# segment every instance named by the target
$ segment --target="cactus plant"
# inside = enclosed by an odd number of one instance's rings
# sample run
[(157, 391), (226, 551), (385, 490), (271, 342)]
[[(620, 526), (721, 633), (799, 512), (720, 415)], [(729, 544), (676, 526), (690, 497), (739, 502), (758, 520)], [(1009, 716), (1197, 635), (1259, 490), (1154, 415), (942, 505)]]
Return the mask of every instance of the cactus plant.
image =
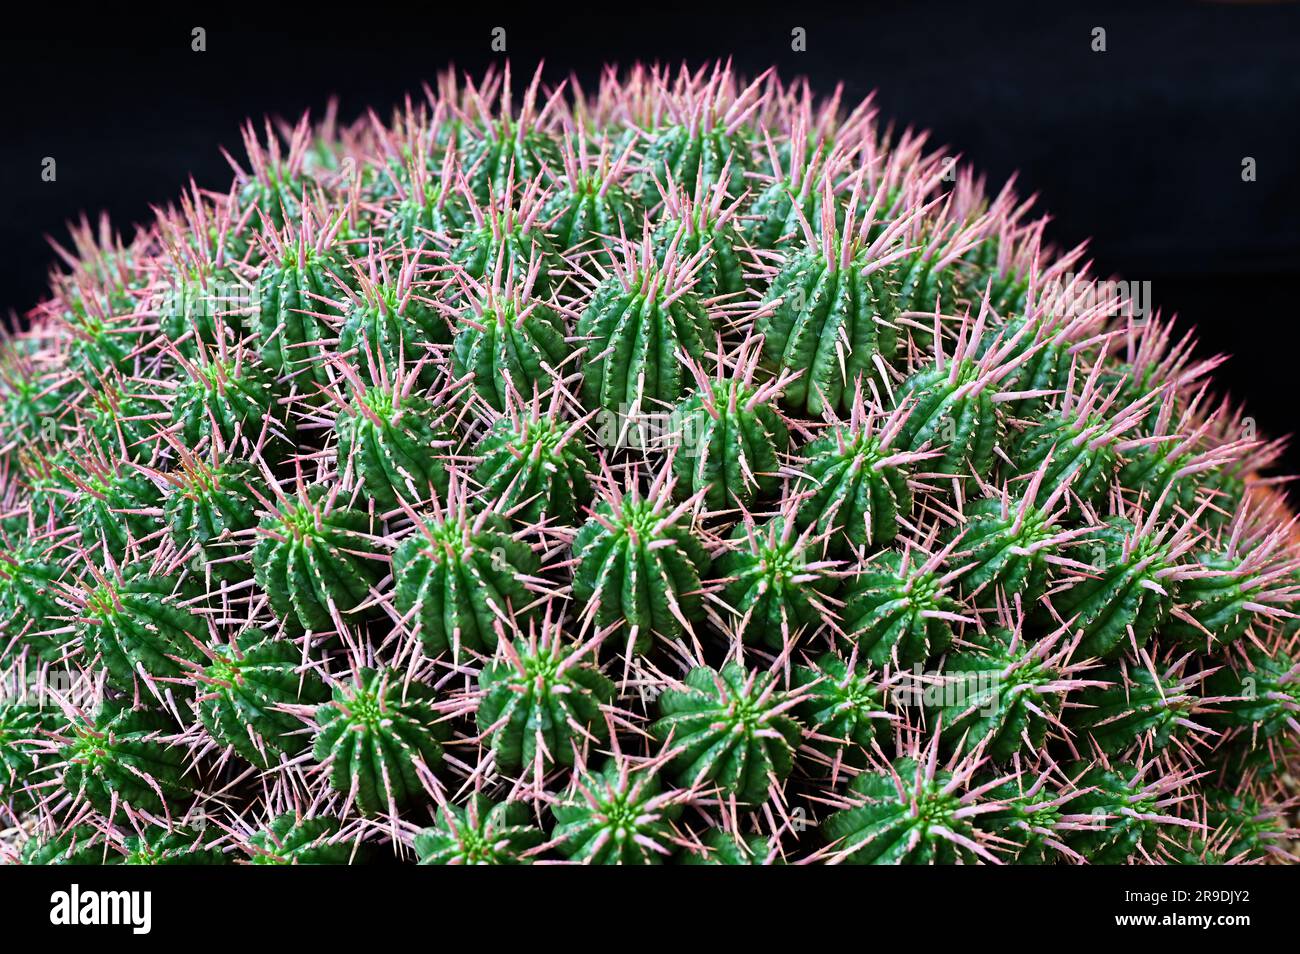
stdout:
[(527, 852), (544, 842), (544, 833), (528, 821), (527, 807), (521, 802), (494, 803), (477, 793), (466, 806), (444, 805), (439, 810), (436, 825), (420, 833), (412, 843), (422, 865), (460, 864), (513, 865), (528, 863)]
[(106, 224), (77, 226), (47, 298), (0, 338), (0, 666), (41, 702), (4, 694), (0, 716), (0, 853), (26, 863), (430, 863), (1125, 862), (1290, 860), (1287, 781), (1300, 761), (1299, 552), (1274, 440), (1259, 439), (1235, 405), (1212, 400), (1214, 366), (1169, 318), (1130, 315), (1077, 251), (1060, 252), (1010, 187), (987, 197), (975, 172), (876, 116), (770, 74), (748, 83), (723, 66), (608, 70), (591, 90), (534, 76), (519, 92), (506, 69), (464, 82), (449, 73), (392, 117), (248, 128), (229, 190), (192, 190), (125, 241)]
[(439, 717), (432, 700), (433, 695), (424, 684), (403, 685), (401, 675), (389, 670), (362, 669), (349, 681), (336, 684), (331, 700), (317, 707), (313, 757), (327, 768), (333, 788), (355, 798), (358, 808), (367, 815), (390, 810), (419, 796), (426, 778), (442, 759), (442, 743), (450, 729)]

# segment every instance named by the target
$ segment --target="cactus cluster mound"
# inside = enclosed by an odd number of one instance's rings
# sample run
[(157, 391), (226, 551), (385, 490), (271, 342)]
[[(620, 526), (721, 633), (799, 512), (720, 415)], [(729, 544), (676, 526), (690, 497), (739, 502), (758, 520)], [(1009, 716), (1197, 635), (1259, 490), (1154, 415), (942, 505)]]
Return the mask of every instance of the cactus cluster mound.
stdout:
[(723, 65), (606, 71), (596, 87), (447, 74), (391, 115), (250, 127), (228, 191), (193, 188), (128, 241), (82, 222), (44, 300), (0, 346), (0, 852), (26, 863), (344, 863), (395, 859), (426, 864), (1159, 863), (1294, 861), (1287, 775), (1300, 733), (1300, 537), (1271, 470), (1282, 449), (1211, 388), (1214, 365), (1162, 316), (1135, 312), (1118, 284), (1092, 276), (1084, 251), (1048, 248), (1042, 220), (1007, 187), (991, 197), (978, 177), (916, 134), (769, 72), (748, 82)]

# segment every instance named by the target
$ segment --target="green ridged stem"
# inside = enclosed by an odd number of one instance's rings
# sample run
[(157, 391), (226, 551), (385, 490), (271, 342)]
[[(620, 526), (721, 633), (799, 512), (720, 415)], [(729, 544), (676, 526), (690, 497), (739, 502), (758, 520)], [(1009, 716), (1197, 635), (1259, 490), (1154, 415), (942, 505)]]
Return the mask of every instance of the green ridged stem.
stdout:
[(526, 275), (536, 266), (536, 277), (533, 283), (533, 293), (545, 297), (558, 287), (566, 270), (565, 261), (551, 240), (542, 229), (520, 222), (517, 210), (494, 207), (488, 209), (482, 222), (467, 227), (451, 254), (450, 263), (463, 270), (466, 276), (480, 282), (487, 282), (496, 273)]
[(478, 202), (487, 202), (491, 193), (506, 195), (512, 182), (516, 184), (531, 182), (546, 166), (556, 170), (562, 166), (559, 147), (555, 139), (545, 132), (530, 128), (511, 118), (506, 117), (480, 128), (465, 126), (458, 130), (459, 149), (472, 193)]
[(124, 461), (134, 463), (147, 463), (155, 458), (158, 452), (157, 431), (165, 425), (155, 418), (162, 413), (160, 403), (152, 396), (129, 393), (122, 385), (108, 384), (103, 391), (97, 391), (89, 396), (87, 409), (81, 419), (95, 444)]
[(762, 642), (770, 648), (780, 650), (797, 637), (810, 636), (831, 613), (824, 598), (839, 589), (839, 578), (833, 573), (834, 565), (820, 559), (820, 555), (806, 539), (796, 535), (783, 517), (777, 516), (761, 526), (743, 522), (733, 531), (728, 549), (715, 559), (713, 576), (722, 583), (722, 598), (744, 641), (748, 643)]
[(473, 389), (497, 412), (505, 412), (511, 388), (526, 399), (549, 388), (570, 353), (563, 317), (543, 302), (530, 302), (522, 312), (514, 302), (500, 300), (467, 318), (455, 336), (452, 354), (452, 374), (458, 380), (472, 374)]
[(690, 259), (702, 254), (702, 264), (696, 275), (695, 293), (704, 301), (720, 296), (735, 295), (745, 290), (744, 265), (741, 256), (742, 240), (729, 222), (712, 220), (704, 210), (692, 209), (685, 220), (666, 214), (651, 238), (661, 265), (670, 248), (683, 258)]
[(1025, 781), (1012, 779), (990, 790), (989, 797), (998, 803), (998, 808), (982, 817), (981, 826), (993, 835), (1010, 843), (1014, 863), (1021, 865), (1042, 865), (1059, 863), (1070, 854), (1060, 839), (1069, 822), (1064, 817), (1063, 801), (1055, 789), (1040, 783), (1025, 787)]
[(583, 368), (582, 398), (587, 408), (622, 417), (631, 416), (635, 407), (642, 415), (660, 410), (656, 402), (669, 405), (679, 400), (686, 391), (686, 373), (678, 358), (679, 352), (700, 363), (713, 336), (712, 324), (698, 297), (688, 291), (666, 304), (663, 272), (652, 272), (635, 276), (626, 285), (618, 275), (605, 280), (597, 289), (578, 322), (577, 337), (585, 343), (586, 359)]
[(1046, 558), (1060, 548), (1053, 544), (1063, 532), (1051, 514), (1027, 499), (1009, 500), (986, 498), (970, 503), (964, 510), (966, 522), (953, 528), (948, 535), (949, 542), (956, 540), (955, 565), (972, 565), (960, 578), (958, 585), (963, 595), (984, 606), (991, 605), (1000, 593), (1007, 599), (1019, 595), (1027, 606), (1043, 597), (1052, 578), (1052, 567)]
[(1125, 864), (1140, 850), (1151, 852), (1157, 847), (1161, 825), (1150, 816), (1167, 814), (1156, 806), (1157, 797), (1142, 785), (1137, 768), (1128, 763), (1113, 763), (1109, 768), (1099, 763), (1086, 766), (1076, 763), (1062, 767), (1080, 793), (1067, 801), (1066, 812), (1072, 815), (1093, 815), (1101, 824), (1085, 829), (1063, 832), (1063, 842), (1093, 864)]
[(422, 640), (426, 653), (433, 657), (450, 650), (461, 659), (466, 651), (489, 654), (497, 645), (496, 627), (511, 619), (524, 626), (536, 600), (524, 580), (540, 571), (540, 559), (527, 544), (512, 536), (504, 520), (490, 511), (471, 519), (462, 514), (428, 519), (398, 546), (392, 561), (397, 609)]
[(1206, 794), (1206, 824), (1210, 832), (1214, 833), (1219, 852), (1225, 861), (1244, 862), (1269, 862), (1294, 859), (1285, 854), (1296, 832), (1287, 828), (1285, 816), (1266, 806), (1251, 794), (1212, 790)]
[[(959, 276), (956, 282), (959, 288), (958, 294), (972, 300), (979, 300), (987, 296), (991, 308), (1001, 315), (1017, 315), (1023, 311), (1027, 303), (1028, 277), (1016, 268), (1000, 268), (998, 262), (1002, 240), (995, 237), (980, 242), (963, 257), (958, 266)], [(926, 307), (933, 308), (934, 299), (932, 294)]]
[(1240, 560), (1221, 553), (1201, 553), (1196, 556), (1196, 562), (1212, 573), (1180, 579), (1174, 589), (1174, 598), (1179, 610), (1164, 623), (1161, 633), (1179, 640), (1190, 647), (1209, 647), (1216, 649), (1227, 646), (1244, 636), (1257, 617), (1255, 609), (1247, 604), (1262, 605), (1263, 585), (1247, 570), (1243, 569)]
[(433, 496), (445, 497), (450, 484), (445, 456), (451, 449), (453, 438), (439, 423), (436, 409), (428, 399), (417, 393), (402, 395), (378, 386), (364, 389), (336, 417), (334, 427), (338, 439), (335, 450), (336, 463), (340, 471), (353, 466), (366, 494), (373, 498), (381, 511), (396, 510), (400, 499), (414, 505)]
[(365, 814), (374, 815), (405, 806), (424, 793), (420, 769), (431, 772), (442, 763), (442, 744), (450, 735), (450, 728), (434, 707), (436, 692), (424, 683), (408, 682), (400, 671), (361, 669), (353, 682), (336, 684), (331, 701), (320, 705), (315, 712), (318, 729), (312, 748), (315, 761), (328, 764), (330, 781), (336, 792), (355, 796), (356, 806)]
[(576, 525), (582, 511), (592, 500), (590, 476), (598, 470), (597, 462), (571, 423), (557, 416), (530, 410), (515, 415), (499, 418), (473, 451), (479, 460), (473, 473), (473, 480), (481, 486), (486, 499), (497, 501), (499, 509), (521, 524), (532, 525), (546, 517), (562, 525)]
[(178, 549), (183, 552), (195, 546), (201, 572), (209, 572), (217, 579), (242, 580), (251, 577), (253, 568), (249, 562), (230, 560), (252, 546), (251, 532), (258, 524), (259, 495), (263, 500), (270, 495), (261, 474), (248, 462), (235, 458), (224, 460), (212, 467), (200, 463), (181, 473), (174, 474), (163, 504), (163, 518)]
[(704, 505), (711, 511), (750, 507), (756, 499), (773, 497), (779, 485), (780, 456), (789, 448), (789, 432), (778, 411), (763, 399), (763, 393), (735, 379), (710, 383), (707, 390), (696, 390), (676, 406), (673, 415), (674, 425), (681, 430), (681, 443), (672, 462), (678, 479), (677, 492), (682, 499), (705, 490)]
[(1091, 419), (1081, 423), (1075, 417), (1048, 412), (1010, 441), (1009, 455), (1021, 474), (1030, 474), (1044, 468), (1044, 476), (1041, 485), (1044, 493), (1050, 494), (1069, 480), (1071, 497), (1076, 497), (1091, 505), (1104, 503), (1105, 494), (1116, 471), (1118, 458), (1110, 442), (1092, 439), (1079, 440), (1086, 430), (1097, 426), (1102, 422)]
[(309, 740), (300, 719), (279, 707), (324, 703), (330, 695), (316, 671), (303, 665), (302, 651), (289, 640), (273, 638), (261, 630), (250, 628), (242, 632), (232, 644), (208, 648), (210, 655), (197, 680), (202, 690), (196, 706), (199, 720), (217, 742), (230, 747), (251, 764), (266, 769), (278, 763), (281, 754), (293, 757), (305, 748)]
[[(56, 582), (63, 576), (64, 571), (47, 548), (37, 543), (23, 542), (12, 546), (8, 540), (0, 540), (0, 628), (8, 638), (0, 638), (0, 662), (17, 656), (25, 646), (41, 657), (52, 660), (59, 655), (62, 639), (48, 632), (64, 625), (55, 618), (69, 612), (58, 602)], [(19, 640), (11, 646), (10, 641), (16, 636)]]
[(490, 735), (495, 767), (508, 772), (575, 765), (575, 752), (587, 751), (589, 743), (603, 744), (609, 733), (601, 708), (614, 702), (615, 686), (591, 661), (583, 661), (578, 650), (556, 639), (538, 643), (518, 638), (505, 653), (506, 659), (497, 659), (483, 668), (478, 679), (482, 695), (475, 715), (479, 732)]
[(913, 374), (898, 387), (896, 398), (899, 403), (910, 400), (914, 403), (899, 436), (899, 446), (918, 451), (925, 447), (941, 451), (941, 455), (928, 463), (926, 468), (942, 474), (967, 475), (971, 470), (979, 474), (990, 474), (994, 460), (994, 448), (1002, 431), (1002, 418), (987, 388), (971, 391), (964, 390), (981, 376), (980, 367), (970, 362), (961, 362), (957, 368), (931, 367)]
[(241, 442), (249, 446), (260, 444), (264, 430), (272, 437), (286, 433), (287, 419), (280, 406), (278, 386), (271, 373), (249, 354), (237, 361), (217, 360), (195, 365), (193, 373), (187, 376), (175, 394), (171, 412), (171, 429), (191, 450), (218, 435), (223, 445), (229, 447)]
[(703, 609), (700, 580), (709, 568), (709, 556), (689, 527), (670, 522), (660, 503), (628, 499), (616, 507), (607, 500), (598, 504), (594, 514), (580, 529), (573, 543), (574, 569), (573, 594), (583, 612), (598, 599), (595, 624), (600, 630), (622, 621), (624, 628), (617, 638), (628, 639), (635, 627), (634, 654), (647, 652), (655, 635), (671, 640), (681, 636), (686, 624), (702, 619)]
[(244, 307), (252, 297), (251, 289), (244, 289), (232, 270), (204, 264), (172, 275), (159, 300), (159, 327), (163, 335), (191, 360), (200, 353), (201, 345), (214, 346), (220, 341), (238, 339), (246, 333)]
[(668, 688), (658, 698), (660, 717), (649, 729), (657, 741), (677, 752), (671, 763), (677, 782), (683, 786), (717, 787), (725, 798), (735, 798), (742, 806), (753, 808), (768, 800), (769, 787), (783, 783), (793, 769), (794, 753), (801, 741), (802, 727), (789, 713), (799, 700), (776, 687), (773, 673), (758, 674), (733, 662), (718, 671), (700, 666), (687, 673), (682, 689)]
[(805, 446), (797, 463), (800, 476), (793, 489), (794, 493), (807, 496), (801, 500), (796, 518), (800, 531), (813, 525), (817, 535), (826, 537), (832, 549), (841, 553), (846, 548), (877, 547), (891, 543), (897, 535), (900, 518), (911, 516), (912, 498), (906, 467), (891, 461), (894, 452), (882, 445), (880, 438), (859, 429), (840, 427)]
[(1123, 756), (1141, 745), (1144, 756), (1165, 749), (1174, 741), (1183, 749), (1189, 736), (1194, 742), (1197, 736), (1197, 714), (1203, 708), (1197, 684), (1201, 677), (1195, 674), (1182, 679), (1176, 671), (1158, 671), (1154, 674), (1143, 665), (1129, 663), (1122, 667), (1112, 667), (1095, 673), (1093, 678), (1112, 684), (1107, 687), (1091, 687), (1079, 694), (1076, 700), (1080, 707), (1070, 710), (1066, 721), (1070, 728), (1086, 734), (1101, 751), (1111, 756)]
[[(907, 666), (925, 661), (945, 651), (953, 639), (952, 623), (946, 616), (960, 613), (961, 605), (948, 595), (938, 576), (913, 554), (906, 557), (895, 551), (886, 551), (863, 566), (858, 576), (850, 581), (844, 595), (845, 607), (841, 615), (843, 629), (859, 648), (862, 658), (876, 667), (891, 663), (897, 666)], [(926, 616), (930, 613), (945, 614), (938, 616)]]
[(703, 838), (699, 849), (683, 848), (677, 856), (675, 863), (685, 865), (717, 865), (736, 866), (765, 864), (772, 855), (772, 847), (769, 839), (760, 835), (740, 836), (714, 827)]
[[(911, 254), (891, 265), (889, 279), (895, 313), (912, 311), (933, 315), (937, 307), (940, 314), (953, 314), (960, 294), (955, 281), (955, 269), (939, 267), (932, 250), (928, 248)], [(933, 333), (927, 328), (915, 328), (912, 332), (916, 345), (927, 350), (933, 344)], [(983, 288), (976, 292), (976, 300), (983, 298)]]
[(1076, 584), (1051, 597), (1056, 613), (1062, 620), (1075, 619), (1075, 626), (1085, 632), (1079, 651), (1085, 656), (1113, 658), (1131, 646), (1130, 629), (1139, 648), (1165, 623), (1172, 608), (1172, 598), (1141, 584), (1157, 581), (1156, 573), (1166, 567), (1163, 544), (1148, 536), (1135, 537), (1138, 532), (1126, 519), (1114, 518), (1088, 536), (1088, 542), (1082, 545), (1094, 558), (1095, 575), (1081, 577)]
[(311, 383), (324, 384), (328, 383), (327, 364), (321, 359), (326, 347), (322, 342), (336, 337), (328, 321), (341, 317), (335, 301), (342, 293), (346, 268), (337, 253), (315, 250), (301, 244), (287, 250), (280, 262), (266, 262), (259, 278), (259, 345), (262, 358), (278, 376), (293, 376), (300, 392), (308, 391)]
[(63, 763), (62, 784), (67, 793), (106, 815), (125, 806), (161, 817), (170, 809), (180, 808), (192, 795), (192, 782), (187, 774), (188, 760), (185, 749), (165, 740), (177, 730), (169, 719), (156, 712), (107, 706), (97, 717), (88, 720), (76, 719), (65, 732), (69, 740), (60, 749), (58, 759)]
[(608, 264), (612, 258), (608, 243), (624, 234), (634, 234), (640, 221), (640, 205), (616, 183), (605, 183), (592, 176), (582, 175), (573, 185), (565, 184), (554, 193), (543, 208), (542, 219), (551, 222), (549, 229), (557, 247), (566, 251), (587, 252), (602, 264)]
[(935, 688), (944, 694), (941, 703), (934, 707), (942, 718), (942, 738), (947, 745), (955, 747), (963, 743), (967, 752), (983, 741), (988, 757), (1003, 763), (1019, 753), (1042, 751), (1047, 734), (1059, 717), (1070, 684), (1061, 682), (1062, 672), (1038, 649), (1039, 645), (1004, 627), (991, 627), (985, 632), (967, 633), (959, 650), (948, 653), (943, 666), (944, 682)]
[(821, 248), (807, 248), (791, 257), (772, 281), (764, 301), (780, 303), (756, 321), (756, 331), (764, 337), (764, 355), (778, 368), (801, 374), (785, 388), (786, 404), (816, 419), (827, 410), (848, 409), (859, 379), (879, 376), (876, 361), (893, 362), (897, 351), (897, 330), (891, 325), (896, 314), (883, 270), (862, 274), (869, 262), (860, 254), (851, 259), (847, 267), (841, 268), (838, 261), (829, 262)]
[(861, 766), (865, 762), (864, 753), (872, 750), (874, 743), (885, 744), (891, 736), (894, 717), (887, 709), (886, 692), (876, 673), (862, 665), (852, 665), (833, 653), (825, 653), (809, 664), (794, 669), (793, 684), (804, 692), (797, 710), (799, 717), (808, 728), (806, 743), (832, 756), (838, 756), (851, 765)]
[[(976, 817), (957, 815), (963, 808), (960, 791), (946, 791), (953, 776), (942, 769), (929, 776), (913, 758), (901, 758), (893, 764), (893, 773), (882, 770), (866, 771), (849, 785), (848, 797), (855, 805), (832, 813), (821, 825), (821, 833), (834, 855), (851, 864), (947, 864), (977, 862), (980, 857), (963, 844), (949, 839), (940, 830), (957, 834), (967, 843), (976, 842)], [(903, 786), (901, 792), (894, 778)]]
[(78, 613), (74, 638), (80, 641), (82, 656), (85, 661), (97, 660), (107, 670), (111, 685), (125, 692), (132, 691), (138, 677), (148, 681), (165, 680), (156, 688), (177, 690), (175, 682), (188, 671), (178, 659), (193, 661), (200, 657), (199, 646), (208, 639), (208, 621), (189, 603), (193, 593), (172, 577), (129, 571), (125, 579), (105, 581), (84, 594), (85, 603)]
[(657, 177), (660, 182), (668, 180), (689, 184), (701, 183), (705, 188), (722, 181), (725, 171), (727, 193), (734, 198), (739, 196), (746, 188), (745, 171), (749, 168), (748, 149), (743, 136), (738, 133), (729, 133), (721, 124), (692, 129), (681, 125), (671, 125), (656, 131), (644, 149), (645, 180), (642, 186), (642, 194), (648, 205), (655, 188), (651, 177)]
[(15, 810), (28, 811), (34, 808), (42, 793), (28, 786), (36, 781), (34, 775), (41, 767), (41, 742), (45, 737), (42, 730), (48, 731), (57, 728), (56, 711), (25, 703), (20, 699), (11, 702), (0, 702), (0, 806), (8, 804)]
[(366, 854), (365, 847), (360, 850), (361, 858), (354, 858), (356, 853), (352, 840), (342, 838), (339, 820), (328, 815), (301, 819), (290, 812), (278, 816), (249, 838), (247, 849), (252, 865), (342, 865), (362, 860)]
[[(760, 249), (775, 249), (782, 245), (790, 245), (803, 239), (802, 221), (815, 225), (821, 223), (823, 194), (813, 189), (797, 187), (789, 178), (775, 180), (761, 190), (755, 198), (740, 226), (741, 233), (750, 244)], [(837, 207), (836, 227), (843, 226), (843, 210)]]
[(89, 824), (80, 824), (64, 830), (50, 837), (34, 836), (24, 843), (20, 856), (21, 865), (63, 865), (86, 866), (114, 865), (124, 863), (121, 854), (112, 850), (100, 830)]
[(122, 560), (131, 542), (140, 542), (156, 530), (156, 518), (140, 511), (156, 511), (162, 502), (162, 493), (149, 478), (131, 468), (124, 468), (115, 472), (105, 471), (95, 468), (77, 476), (81, 490), (75, 506), (75, 517), (83, 546), (89, 553), (101, 556), (106, 553), (116, 561)]
[(1263, 775), (1272, 775), (1287, 764), (1287, 747), (1295, 744), (1291, 734), (1300, 709), (1300, 665), (1281, 647), (1268, 653), (1252, 645), (1245, 650), (1247, 663), (1236, 661), (1212, 674), (1205, 681), (1205, 693), (1220, 700), (1203, 717), (1211, 727), (1231, 734), (1220, 750), (1223, 762), (1236, 777), (1242, 768), (1253, 770)]
[(519, 801), (495, 803), (482, 794), (474, 793), (468, 806), (443, 805), (439, 808), (434, 826), (424, 830), (415, 837), (412, 844), (421, 865), (517, 865), (532, 863), (526, 853), (543, 843), (546, 835), (531, 822), (527, 806)]
[(652, 770), (631, 767), (616, 759), (609, 759), (601, 770), (580, 773), (551, 808), (557, 824), (551, 834), (560, 853), (573, 861), (585, 864), (659, 865), (666, 862), (674, 846), (673, 822), (681, 813), (681, 805), (674, 792), (665, 792), (658, 774)]
[(434, 236), (453, 235), (462, 230), (470, 219), (470, 213), (462, 195), (449, 190), (445, 182), (427, 182), (422, 192), (411, 191), (406, 198), (399, 201), (387, 223), (388, 234), (397, 238), (403, 248), (420, 249), (434, 245)]
[(286, 498), (276, 513), (265, 516), (259, 524), (260, 536), (252, 554), (256, 584), (266, 593), (277, 616), (286, 623), (315, 631), (329, 631), (335, 627), (331, 606), (342, 614), (350, 614), (367, 598), (384, 574), (375, 560), (364, 555), (377, 552), (377, 545), (367, 536), (373, 531), (369, 516), (336, 504), (323, 484), (310, 487), (305, 499)]
[(351, 354), (353, 362), (363, 380), (380, 380), (400, 367), (412, 372), (422, 361), (421, 382), (432, 381), (434, 377), (434, 347), (450, 343), (452, 333), (447, 322), (432, 305), (419, 300), (420, 296), (433, 294), (432, 290), (402, 289), (388, 283), (381, 283), (364, 292), (348, 309), (339, 333), (338, 352)]
[(123, 853), (122, 863), (128, 865), (165, 866), (183, 865), (204, 866), (222, 865), (228, 863), (228, 858), (220, 849), (202, 847), (200, 835), (182, 828), (169, 830), (153, 825), (142, 834), (128, 835), (123, 841)]

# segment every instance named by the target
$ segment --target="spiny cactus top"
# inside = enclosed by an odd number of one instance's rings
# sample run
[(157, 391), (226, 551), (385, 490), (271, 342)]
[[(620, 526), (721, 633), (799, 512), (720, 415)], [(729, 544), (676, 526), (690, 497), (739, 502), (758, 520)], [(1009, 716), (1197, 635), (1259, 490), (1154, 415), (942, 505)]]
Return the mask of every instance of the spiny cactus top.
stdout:
[(0, 344), (0, 823), (22, 836), (0, 852), (26, 862), (344, 863), (392, 857), (427, 863), (1145, 862), (1290, 859), (1292, 807), (1282, 786), (1300, 735), (1300, 538), (1271, 468), (1281, 451), (1213, 393), (1210, 359), (1160, 314), (1138, 313), (1075, 252), (1053, 250), (1028, 206), (879, 117), (870, 100), (849, 111), (769, 72), (749, 82), (722, 66), (605, 72), (595, 87), (447, 74), (390, 117), (249, 127), (231, 188), (191, 190), (130, 238), (82, 224), (46, 298)]

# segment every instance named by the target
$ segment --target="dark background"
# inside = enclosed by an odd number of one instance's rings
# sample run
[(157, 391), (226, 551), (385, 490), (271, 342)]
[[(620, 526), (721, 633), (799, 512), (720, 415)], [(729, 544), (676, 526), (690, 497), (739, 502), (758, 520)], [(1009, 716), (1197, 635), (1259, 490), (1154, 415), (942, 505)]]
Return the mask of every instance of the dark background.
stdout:
[[(993, 189), (1018, 169), (1021, 192), (1040, 194), (1039, 208), (1055, 216), (1049, 236), (1067, 247), (1087, 239), (1099, 272), (1152, 283), (1152, 301), (1198, 327), (1204, 354), (1229, 351), (1235, 356), (1216, 376), (1225, 391), (1250, 398), (1250, 410), (1266, 433), (1295, 430), (1293, 325), (1300, 261), (1300, 8), (1291, 3), (873, 3), (855, 0), (850, 11), (788, 3), (766, 10), (750, 3), (730, 11), (693, 5), (613, 2), (603, 8), (541, 3), (524, 13), (499, 5), (481, 17), (414, 5), (389, 11), (374, 3), (299, 8), (283, 18), (254, 5), (98, 20), (51, 5), (29, 24), (10, 24), (0, 42), (0, 83), (6, 107), (0, 163), (0, 314), (23, 313), (40, 298), (53, 257), (42, 236), (60, 237), (69, 218), (106, 209), (122, 229), (150, 218), (149, 205), (170, 202), (192, 175), (204, 186), (226, 188), (230, 174), (218, 147), (238, 151), (240, 122), (269, 112), (293, 117), (338, 95), (344, 120), (372, 105), (382, 113), (450, 62), (475, 72), (497, 57), (489, 48), (491, 27), (504, 26), (517, 80), (544, 58), (552, 80), (573, 72), (589, 82), (606, 62), (732, 59), (750, 75), (774, 63), (787, 75), (804, 74), (826, 92), (843, 80), (850, 102), (876, 88), (883, 115), (927, 129), (986, 172)], [(793, 26), (807, 28), (808, 52), (789, 50)], [(190, 29), (206, 27), (208, 52), (191, 52)], [(58, 182), (41, 182), (41, 159), (57, 159)], [(1257, 161), (1257, 182), (1242, 182), (1241, 161), (1248, 155)], [(1091, 30), (1106, 28), (1108, 52), (1091, 51)], [(1286, 470), (1300, 473), (1300, 455), (1293, 451)]]

